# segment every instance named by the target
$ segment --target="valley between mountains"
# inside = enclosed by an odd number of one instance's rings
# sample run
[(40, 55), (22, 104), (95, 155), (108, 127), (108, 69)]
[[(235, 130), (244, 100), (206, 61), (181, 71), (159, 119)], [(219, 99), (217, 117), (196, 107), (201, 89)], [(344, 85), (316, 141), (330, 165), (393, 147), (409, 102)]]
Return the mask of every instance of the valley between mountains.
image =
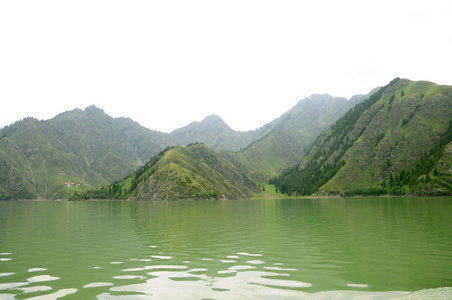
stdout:
[(255, 130), (244, 132), (233, 131), (219, 116), (213, 115), (168, 133), (150, 130), (127, 118), (111, 118), (101, 109), (93, 106), (62, 113), (52, 119), (43, 121), (27, 118), (0, 130), (0, 199), (88, 199), (105, 198), (155, 200), (207, 199), (235, 199), (289, 195), (294, 196), (416, 195), (452, 195), (452, 86), (442, 86), (429, 82), (396, 78), (388, 84), (365, 95), (357, 95), (349, 99), (317, 94), (301, 100), (283, 115)]

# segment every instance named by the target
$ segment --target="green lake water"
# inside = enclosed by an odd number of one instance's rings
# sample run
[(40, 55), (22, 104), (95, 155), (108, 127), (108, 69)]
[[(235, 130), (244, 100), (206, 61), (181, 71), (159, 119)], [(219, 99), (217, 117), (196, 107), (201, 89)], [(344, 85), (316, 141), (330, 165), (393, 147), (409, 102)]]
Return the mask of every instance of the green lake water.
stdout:
[(452, 286), (452, 197), (418, 198), (395, 198), (312, 199), (146, 202), (112, 201), (77, 202), (59, 201), (0, 201), (0, 299), (135, 299), (393, 299), (403, 297), (414, 291)]

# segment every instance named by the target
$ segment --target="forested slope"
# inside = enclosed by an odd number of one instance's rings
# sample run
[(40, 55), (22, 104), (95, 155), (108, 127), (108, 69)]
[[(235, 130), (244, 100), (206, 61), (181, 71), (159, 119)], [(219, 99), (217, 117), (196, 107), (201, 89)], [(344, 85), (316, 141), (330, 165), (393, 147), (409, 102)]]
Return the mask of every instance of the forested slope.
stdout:
[(452, 119), (452, 86), (440, 86), (427, 82), (415, 82), (397, 78), (374, 94), (367, 100), (357, 105), (341, 118), (327, 131), (320, 136), (300, 163), (284, 171), (282, 175), (269, 180), (281, 191), (290, 194), (309, 195), (313, 194), (324, 195), (339, 194), (344, 195), (367, 194), (438, 194), (451, 193), (450, 169), (448, 149), (449, 124)]

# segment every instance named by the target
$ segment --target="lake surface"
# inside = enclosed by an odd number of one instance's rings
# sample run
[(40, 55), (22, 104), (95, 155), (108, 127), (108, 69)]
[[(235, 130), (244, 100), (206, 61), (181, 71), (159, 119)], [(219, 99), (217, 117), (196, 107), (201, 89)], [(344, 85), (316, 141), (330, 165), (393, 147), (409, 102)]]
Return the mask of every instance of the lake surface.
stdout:
[(58, 201), (12, 201), (0, 202), (0, 299), (134, 299), (391, 299), (406, 296), (409, 292), (425, 289), (452, 286), (452, 197), (438, 197), (431, 198), (286, 199), (274, 200), (143, 202), (109, 201), (78, 202)]

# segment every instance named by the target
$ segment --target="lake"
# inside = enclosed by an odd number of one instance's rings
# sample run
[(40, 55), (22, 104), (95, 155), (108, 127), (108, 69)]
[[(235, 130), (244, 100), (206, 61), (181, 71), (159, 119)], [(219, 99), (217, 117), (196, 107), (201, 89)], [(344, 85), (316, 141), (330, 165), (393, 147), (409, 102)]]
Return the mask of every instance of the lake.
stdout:
[(403, 297), (414, 291), (452, 286), (452, 197), (419, 198), (389, 197), (385, 198), (247, 200), (227, 201), (185, 201), (163, 202), (97, 201), (88, 202), (50, 201), (0, 201), (0, 299), (138, 299), (393, 299)]

